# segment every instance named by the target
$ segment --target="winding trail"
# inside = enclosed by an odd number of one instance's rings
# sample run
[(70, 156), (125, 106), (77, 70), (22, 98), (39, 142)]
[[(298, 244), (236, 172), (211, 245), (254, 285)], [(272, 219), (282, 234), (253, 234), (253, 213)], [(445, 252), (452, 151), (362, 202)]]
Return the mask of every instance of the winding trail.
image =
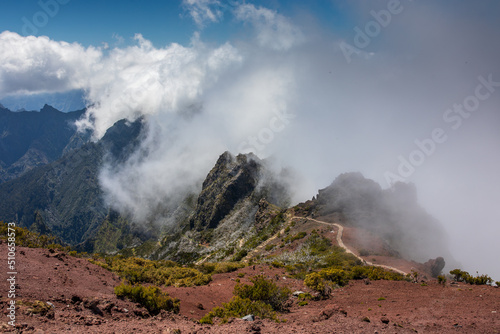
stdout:
[[(337, 227), (338, 231), (336, 236), (336, 240), (339, 246), (344, 249), (347, 253), (351, 254), (361, 261), (367, 265), (379, 267), (393, 271), (403, 275), (409, 274), (397, 268), (391, 266), (378, 264), (372, 263), (374, 262), (367, 261), (352, 251), (344, 244), (342, 239), (344, 227), (337, 223), (330, 223), (318, 220), (313, 218), (307, 217), (303, 217), (293, 216), (287, 215), (286, 219), (287, 223), (283, 227), (281, 230), (276, 233), (271, 237), (249, 252), (241, 261), (248, 262), (251, 257), (255, 254), (261, 250), (266, 246), (273, 240), (277, 238), (284, 233), (286, 227), (290, 226), (291, 222), (296, 218), (310, 220), (320, 224)], [(194, 264), (198, 265), (204, 263), (213, 253), (209, 253), (209, 254)]]
[[(329, 223), (311, 218), (305, 218), (314, 222), (325, 225), (336, 226), (338, 229), (336, 240), (339, 246), (345, 250), (348, 253), (353, 255), (360, 260), (366, 264), (370, 266), (374, 266), (379, 267), (386, 269), (391, 270), (403, 275), (407, 275), (407, 273), (401, 270), (391, 266), (376, 264), (365, 260), (361, 257), (353, 252), (343, 243), (342, 239), (344, 227), (341, 225), (337, 223)], [(301, 217), (296, 217), (299, 218), (303, 218)]]

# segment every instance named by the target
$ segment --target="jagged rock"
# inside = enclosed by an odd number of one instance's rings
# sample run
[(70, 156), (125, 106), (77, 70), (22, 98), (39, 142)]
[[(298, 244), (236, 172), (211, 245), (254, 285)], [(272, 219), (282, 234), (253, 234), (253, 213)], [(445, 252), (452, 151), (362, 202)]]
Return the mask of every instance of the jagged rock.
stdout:
[(259, 171), (261, 167), (260, 161), (255, 155), (251, 154), (245, 155), (241, 154), (236, 157), (232, 156), (229, 152), (225, 152), (219, 158), (216, 164), (209, 173), (203, 183), (201, 192), (198, 198), (195, 214), (191, 220), (190, 225), (198, 230), (202, 230), (206, 228), (215, 228), (218, 224), (235, 206), (238, 202), (246, 197), (255, 190), (259, 179)]
[(435, 259), (431, 259), (424, 264), (424, 265), (429, 271), (434, 278), (441, 274), (442, 271), (445, 266), (445, 261), (443, 257), (439, 257)]

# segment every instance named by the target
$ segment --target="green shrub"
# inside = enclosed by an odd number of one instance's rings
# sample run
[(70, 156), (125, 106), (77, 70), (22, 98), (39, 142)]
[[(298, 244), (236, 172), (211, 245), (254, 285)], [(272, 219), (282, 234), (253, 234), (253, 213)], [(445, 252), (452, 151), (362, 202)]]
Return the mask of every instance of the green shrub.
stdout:
[(437, 276), (438, 282), (438, 283), (444, 286), (446, 285), (447, 280), (445, 276), (443, 275), (439, 275)]
[(497, 287), (500, 287), (500, 281), (496, 281), (495, 283)]
[(335, 284), (339, 286), (346, 286), (349, 281), (349, 274), (345, 271), (341, 269), (327, 268), (329, 269), (324, 269), (319, 272), (322, 278)]
[(132, 257), (128, 258), (119, 255), (112, 257), (106, 257), (102, 259), (89, 259), (90, 262), (101, 266), (106, 269), (114, 272), (127, 281), (132, 284), (141, 283), (151, 283), (157, 285), (175, 286), (180, 287), (206, 285), (211, 281), (211, 274), (205, 274), (198, 270), (193, 268), (181, 267), (176, 262), (162, 260), (160, 261), (155, 261)]
[(311, 289), (315, 291), (320, 293), (322, 296), (327, 295), (327, 286), (325, 281), (321, 276), (319, 273), (315, 272), (312, 273), (307, 275), (304, 281), (304, 284)]
[[(72, 249), (68, 246), (64, 246), (55, 242), (59, 241), (57, 237), (49, 235), (40, 234), (21, 227), (16, 226), (10, 228), (15, 230), (16, 240), (16, 246), (20, 247), (39, 248), (50, 248), (61, 251), (68, 252)], [(8, 223), (0, 222), (0, 240), (7, 240), (7, 236), (9, 229)]]
[(332, 245), (330, 240), (324, 237), (319, 235), (316, 230), (312, 230), (314, 231), (311, 231), (310, 236), (306, 242), (305, 243), (306, 246), (309, 247), (310, 251), (312, 255), (320, 255), (325, 253), (326, 252), (330, 251)]
[(311, 294), (307, 293), (300, 293), (298, 297), (298, 304), (299, 306), (303, 306), (308, 305), (308, 301), (312, 300), (313, 298), (313, 296)]
[(269, 244), (265, 246), (265, 251), (270, 251), (276, 247), (277, 246), (273, 244)]
[(493, 281), (493, 279), (487, 275), (484, 274), (476, 277), (472, 277), (472, 278), (469, 283), (472, 284), (478, 285), (482, 285), (491, 284)]
[(350, 271), (352, 279), (363, 279), (367, 278), (371, 280), (389, 280), (400, 281), (406, 278), (402, 275), (386, 269), (380, 267), (372, 266), (356, 266), (352, 267)]
[(236, 255), (235, 254), (231, 260), (235, 262), (241, 261), (248, 253), (249, 252), (245, 249), (241, 249)]
[(287, 243), (291, 243), (296, 240), (298, 240), (303, 238), (308, 234), (305, 232), (300, 232), (293, 236), (288, 236), (283, 240), (285, 244)]
[(466, 272), (459, 269), (455, 269), (451, 271), (450, 270), (450, 274), (454, 276), (454, 280), (457, 282), (463, 282), (467, 280), (470, 275)]
[(25, 303), (30, 306), (29, 307), (26, 311), (30, 314), (37, 314), (43, 316), (47, 315), (51, 309), (52, 307), (48, 304), (44, 302), (37, 300), (33, 301), (35, 302), (31, 302)]
[(261, 301), (271, 306), (274, 311), (282, 311), (286, 309), (286, 305), (285, 304), (291, 293), (290, 289), (286, 288), (280, 288), (271, 280), (266, 279), (263, 275), (259, 275), (252, 278), (251, 281), (254, 285), (241, 284), (237, 284), (234, 289), (234, 295), (244, 299), (248, 299), (252, 301)]
[(272, 267), (277, 268), (282, 268), (284, 267), (283, 264), (277, 261), (274, 261), (271, 263)]
[(172, 298), (166, 293), (161, 291), (159, 287), (155, 286), (129, 285), (123, 283), (113, 289), (117, 296), (121, 298), (126, 298), (145, 307), (150, 313), (154, 315), (158, 314), (162, 309), (170, 312), (179, 313), (180, 301), (176, 298)]
[(276, 313), (269, 304), (267, 304), (261, 301), (253, 301), (247, 298), (242, 298), (238, 296), (233, 296), (231, 300), (227, 303), (223, 303), (223, 307), (217, 307), (204, 316), (200, 321), (201, 324), (213, 324), (213, 318), (220, 318), (224, 324), (230, 318), (234, 317), (239, 318), (249, 314), (263, 318), (279, 321)]
[(454, 276), (454, 280), (458, 282), (464, 282), (470, 284), (480, 285), (491, 284), (493, 281), (493, 279), (487, 275), (484, 274), (479, 276), (479, 275), (475, 277), (471, 275), (467, 272), (459, 269), (455, 269), (451, 271), (450, 270), (450, 274)]

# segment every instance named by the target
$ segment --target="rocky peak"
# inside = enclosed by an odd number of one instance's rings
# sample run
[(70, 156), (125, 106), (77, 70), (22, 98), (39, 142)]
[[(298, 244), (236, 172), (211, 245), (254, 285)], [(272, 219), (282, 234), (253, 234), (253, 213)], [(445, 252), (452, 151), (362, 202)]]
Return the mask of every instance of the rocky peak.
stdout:
[(254, 154), (240, 154), (235, 157), (230, 152), (226, 152), (221, 155), (203, 183), (202, 190), (199, 196), (195, 212), (190, 222), (191, 226), (199, 230), (207, 228), (215, 228), (224, 217), (231, 212), (237, 203), (247, 197), (256, 189), (259, 179), (261, 166), (261, 161)]
[(341, 211), (350, 211), (362, 209), (365, 210), (372, 210), (380, 199), (382, 192), (381, 187), (375, 182), (366, 178), (360, 173), (345, 173), (340, 175), (333, 181), (331, 185), (324, 189), (320, 190), (317, 197), (317, 201), (321, 208), (321, 213), (324, 214)]
[(53, 114), (62, 113), (62, 112), (47, 104), (46, 103), (40, 111), (42, 113), (51, 113)]

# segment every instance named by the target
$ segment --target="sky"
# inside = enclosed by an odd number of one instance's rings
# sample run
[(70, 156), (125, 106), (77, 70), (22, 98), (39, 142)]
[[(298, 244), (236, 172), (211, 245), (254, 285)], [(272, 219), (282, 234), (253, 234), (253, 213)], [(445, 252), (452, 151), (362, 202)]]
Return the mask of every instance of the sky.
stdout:
[(101, 183), (110, 205), (143, 219), (161, 201), (188, 186), (199, 184), (222, 152), (244, 153), (253, 152), (262, 158), (272, 157), (277, 167), (292, 167), (296, 172), (294, 202), (309, 199), (341, 173), (357, 170), (386, 188), (396, 181), (415, 182), (421, 205), (444, 224), (450, 247), (466, 271), (490, 274), (500, 280), (498, 260), (500, 227), (500, 47), (500, 2), (491, 0), (478, 2), (442, 0), (334, 1), (234, 1), (210, 0), (151, 1), (42, 0), (38, 1), (3, 1), (0, 5), (0, 103), (18, 108), (27, 103), (61, 100), (63, 96), (83, 96), (88, 112), (77, 126), (92, 129), (97, 141), (114, 122), (124, 118), (132, 121), (146, 115), (148, 130), (137, 153), (121, 166), (106, 165), (101, 172)]

